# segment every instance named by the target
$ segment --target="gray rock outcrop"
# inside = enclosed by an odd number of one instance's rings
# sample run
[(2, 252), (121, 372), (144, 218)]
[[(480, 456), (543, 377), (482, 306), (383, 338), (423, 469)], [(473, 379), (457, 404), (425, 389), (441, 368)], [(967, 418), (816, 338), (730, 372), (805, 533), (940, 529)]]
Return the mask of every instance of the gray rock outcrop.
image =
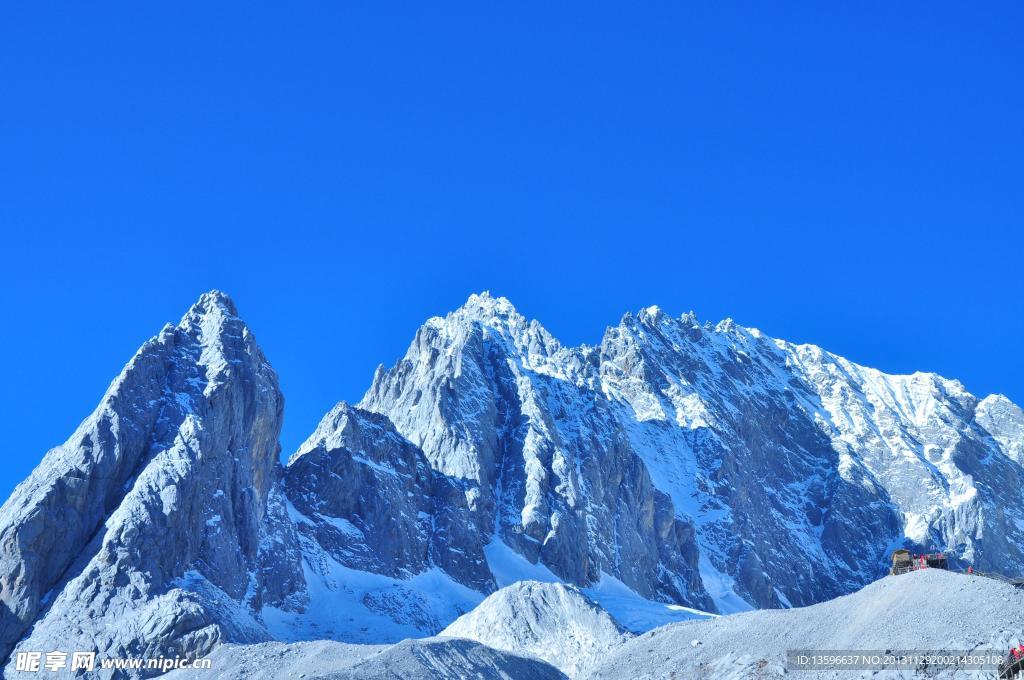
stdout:
[(275, 374), (227, 297), (216, 292), (204, 295), (175, 328), (169, 325), (143, 346), (110, 387), (97, 409), (62, 446), (53, 449), (0, 510), (0, 653), (7, 657), (16, 643), (25, 650), (95, 650), (107, 657), (197, 656), (205, 653), (221, 640), (256, 641), (267, 635), (252, 613), (260, 608), (260, 574), (277, 593), (290, 577), (287, 568), (276, 564), (271, 573), (258, 571), (268, 500), (276, 480), (283, 401)]

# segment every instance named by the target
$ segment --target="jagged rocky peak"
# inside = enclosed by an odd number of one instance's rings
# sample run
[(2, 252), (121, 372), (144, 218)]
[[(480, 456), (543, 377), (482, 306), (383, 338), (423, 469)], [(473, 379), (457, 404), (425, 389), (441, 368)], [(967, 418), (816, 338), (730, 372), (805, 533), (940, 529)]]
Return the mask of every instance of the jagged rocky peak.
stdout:
[(346, 434), (350, 432), (350, 426), (353, 414), (353, 408), (347, 401), (340, 401), (321, 419), (313, 433), (308, 437), (290, 457), (288, 461), (289, 465), (293, 464), (299, 457), (319, 447), (330, 449), (336, 449), (343, 446)]
[(1002, 394), (994, 394), (987, 397), (977, 404), (976, 421), (1000, 444), (1007, 456), (1019, 464), (1024, 464), (1024, 410), (1015, 404)]
[(324, 417), (315, 431), (291, 458), (285, 472), (285, 485), (300, 535), (308, 537), (333, 560), (347, 568), (406, 579), (438, 567), (461, 582), (486, 593), (495, 587), (483, 558), (483, 538), (473, 531), (464, 487), (431, 468), (421, 450), (396, 431), (387, 417), (340, 402)]
[(289, 460), (286, 477), (287, 496), (300, 516), (299, 530), (312, 538), (339, 563), (350, 568), (393, 576), (409, 576), (428, 569), (429, 517), (432, 474), (419, 450), (395, 432), (385, 417), (354, 409), (342, 401), (326, 415), (314, 433)]
[(466, 301), (455, 314), (461, 313), (466, 316), (476, 316), (482, 320), (497, 317), (523, 319), (511, 302), (506, 298), (501, 296), (495, 297), (488, 290), (483, 292), (471, 294)]
[(530, 328), (531, 322), (521, 315), (507, 298), (493, 296), (487, 291), (477, 294), (471, 294), (465, 303), (445, 316), (438, 316), (428, 319), (421, 330), (430, 329), (450, 332), (456, 328), (469, 329), (475, 325), (506, 334), (510, 338), (523, 333)]
[(656, 326), (669, 318), (657, 304), (641, 309), (638, 313), (636, 317), (641, 324), (652, 326)]
[(433, 470), (466, 484), (465, 496), (473, 518), (474, 533), (493, 542), (506, 544), (532, 563), (541, 562), (565, 580), (582, 586), (598, 582), (604, 572), (615, 576), (641, 594), (708, 608), (715, 606), (706, 597), (697, 572), (693, 528), (686, 517), (677, 516), (667, 495), (652, 487), (650, 476), (625, 439), (621, 422), (597, 390), (597, 354), (590, 350), (565, 349), (536, 322), (528, 322), (506, 301), (481, 294), (443, 319), (433, 319), (421, 328), (404, 358), (391, 369), (380, 372), (359, 407), (388, 417), (400, 434), (422, 450)]
[(494, 298), (486, 293), (471, 296), (465, 305), (443, 318), (434, 317), (419, 329), (404, 358), (392, 369), (378, 373), (359, 406), (390, 417), (398, 431), (424, 450), (432, 465), (444, 474), (465, 478), (487, 487), (493, 479), (496, 442), (489, 431), (467, 421), (483, 419), (493, 421), (497, 416), (491, 376), (491, 340), (497, 337), (499, 345), (512, 347), (529, 332), (529, 323), (503, 298)]
[(238, 313), (235, 304), (228, 294), (222, 291), (215, 289), (202, 294), (194, 305), (187, 311), (179, 325), (183, 326), (197, 321), (201, 324), (204, 319), (211, 318), (238, 318)]
[(597, 352), (601, 358), (599, 370), (606, 371), (606, 361), (619, 362), (618, 358), (625, 354), (633, 355), (629, 363), (630, 370), (638, 369), (645, 363), (682, 360), (695, 368), (701, 363), (709, 370), (713, 370), (718, 359), (715, 354), (728, 356), (738, 349), (745, 351), (774, 352), (774, 348), (759, 330), (742, 326), (728, 319), (716, 323), (708, 322), (701, 324), (694, 312), (687, 312), (677, 317), (670, 316), (657, 306), (649, 306), (635, 313), (627, 312), (617, 325), (606, 328)]
[(0, 654), (9, 655), (12, 645), (31, 629), (20, 644), (31, 649), (99, 649), (118, 657), (128, 650), (147, 657), (202, 652), (221, 639), (251, 639), (260, 635), (250, 613), (261, 590), (251, 580), (259, 558), (262, 529), (275, 476), (283, 403), (276, 375), (226, 294), (215, 291), (203, 295), (175, 327), (169, 325), (141, 348), (112, 383), (97, 408), (64, 444), (50, 451), (0, 511)]
[(667, 313), (658, 305), (650, 305), (635, 312), (626, 312), (620, 320), (619, 327), (626, 328), (632, 328), (643, 327), (649, 329), (654, 329), (660, 327), (674, 328), (678, 330), (687, 329), (703, 329), (723, 333), (739, 331), (760, 335), (759, 330), (742, 326), (729, 318), (724, 319), (716, 323), (707, 321), (702, 324), (693, 310), (685, 312), (678, 317), (674, 317)]
[(519, 312), (506, 297), (493, 297), (488, 291), (482, 293), (471, 295), (463, 306), (448, 315), (445, 320), (449, 326), (462, 328), (478, 323), (484, 331), (484, 338), (507, 343), (510, 354), (515, 355), (528, 364), (542, 365), (551, 357), (560, 354), (562, 347), (558, 340), (552, 335), (536, 320), (529, 320)]

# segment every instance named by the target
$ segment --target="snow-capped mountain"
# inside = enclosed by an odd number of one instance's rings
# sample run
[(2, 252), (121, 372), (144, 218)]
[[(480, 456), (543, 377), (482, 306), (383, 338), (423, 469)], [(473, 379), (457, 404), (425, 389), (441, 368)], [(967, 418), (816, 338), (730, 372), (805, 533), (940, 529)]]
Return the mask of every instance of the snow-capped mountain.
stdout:
[(267, 503), (275, 496), (283, 405), (277, 378), (226, 295), (213, 293), (204, 295), (175, 328), (169, 325), (143, 346), (108, 389), (101, 402), (65, 444), (50, 451), (28, 479), (18, 486), (0, 511), (0, 656), (13, 658), (12, 647), (27, 650), (93, 650), (110, 657), (198, 656), (207, 653), (219, 640), (254, 641), (268, 637), (257, 615), (263, 603), (273, 602), (300, 577), (298, 552), (268, 551), (262, 535), (283, 503)]
[(549, 569), (564, 581), (587, 587), (610, 575), (645, 597), (723, 611), (813, 603), (852, 591), (882, 574), (889, 548), (904, 543), (946, 551), (985, 570), (1024, 572), (1021, 545), (1024, 509), (1020, 488), (1021, 410), (1000, 396), (977, 400), (958, 383), (932, 374), (893, 376), (857, 365), (812, 345), (793, 345), (731, 322), (701, 325), (691, 313), (675, 319), (652, 307), (625, 316), (596, 346), (564, 347), (537, 322), (527, 320), (505, 299), (482, 294), (446, 317), (427, 320), (403, 359), (390, 370), (379, 370), (359, 407), (387, 416), (398, 432), (422, 450), (433, 469), (463, 483), (476, 532)]
[(542, 563), (562, 580), (582, 586), (598, 583), (604, 574), (616, 578), (642, 596), (708, 609), (714, 607), (701, 582), (692, 517), (676, 509), (668, 491), (657, 489), (649, 471), (621, 423), (614, 403), (601, 394), (596, 350), (563, 348), (537, 321), (527, 322), (505, 299), (474, 295), (465, 306), (443, 319), (430, 319), (418, 332), (404, 359), (389, 371), (379, 370), (359, 407), (388, 417), (399, 433), (421, 449), (434, 469), (463, 483), (474, 530), (496, 548), (508, 548), (532, 563)]
[[(1024, 574), (1024, 499), (1021, 495), (1024, 412), (1001, 395), (975, 399), (959, 383), (929, 374), (889, 376), (808, 345), (792, 345), (727, 321), (713, 325), (647, 308), (607, 330), (599, 346), (566, 347), (504, 299), (475, 294), (456, 312), (426, 321), (401, 362), (379, 370), (359, 405), (338, 404), (283, 467), (278, 461), (283, 402), (276, 375), (225, 294), (205, 294), (183, 319), (144, 345), (69, 440), (49, 453), (0, 511), (0, 658), (16, 650), (93, 649), (105, 657), (195, 657), (220, 644), (313, 641), (385, 643), (437, 634), (500, 588), (525, 580), (572, 584), (633, 632), (715, 611), (811, 604), (853, 591), (882, 575), (888, 550), (897, 545), (929, 546), (985, 571)], [(514, 659), (440, 641), (428, 648), (466, 664), (521, 663)]]

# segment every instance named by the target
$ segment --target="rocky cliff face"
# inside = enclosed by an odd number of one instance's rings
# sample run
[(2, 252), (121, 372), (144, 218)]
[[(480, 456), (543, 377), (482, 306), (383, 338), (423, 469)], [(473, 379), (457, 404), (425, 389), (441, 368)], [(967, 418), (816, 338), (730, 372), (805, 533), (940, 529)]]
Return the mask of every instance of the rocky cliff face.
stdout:
[(699, 324), (692, 314), (673, 319), (654, 307), (626, 316), (594, 347), (565, 348), (535, 321), (527, 321), (505, 300), (484, 294), (444, 318), (432, 318), (421, 328), (404, 358), (390, 370), (379, 370), (360, 407), (387, 416), (400, 434), (421, 449), (432, 468), (464, 483), (475, 532), (492, 535), (531, 562), (541, 563), (567, 582), (587, 587), (608, 573), (646, 597), (724, 610), (808, 604), (849, 592), (882, 574), (887, 553), (896, 543), (945, 550), (986, 569), (1024, 572), (1019, 543), (1024, 502), (1019, 495), (1022, 412), (1002, 396), (979, 401), (958, 383), (930, 374), (891, 376), (849, 362), (814, 346), (789, 344), (733, 323)]
[(484, 536), (474, 530), (463, 483), (432, 469), (421, 450), (397, 433), (387, 418), (341, 403), (325, 416), (315, 432), (290, 459), (286, 475), (286, 493), (303, 520), (297, 523), (300, 531), (344, 567), (406, 580), (437, 565), (471, 588), (487, 593), (495, 584), (483, 558)]
[(275, 491), (283, 402), (274, 373), (226, 295), (205, 294), (175, 328), (169, 325), (142, 347), (110, 387), (99, 406), (65, 444), (50, 451), (30, 477), (20, 485), (0, 511), (0, 652), (6, 657), (17, 642), (22, 650), (98, 650), (102, 655), (152, 657), (203, 654), (221, 639), (251, 641), (267, 635), (251, 613), (259, 608), (265, 581), (272, 593), (286, 587), (298, 562), (261, 566), (261, 541), (268, 521), (268, 499)]
[(527, 322), (506, 300), (474, 295), (466, 305), (444, 319), (434, 318), (421, 328), (404, 359), (390, 371), (379, 371), (360, 406), (388, 417), (398, 431), (423, 451), (432, 468), (464, 484), (475, 533), (505, 544), (532, 563), (540, 562), (565, 581), (583, 586), (597, 584), (603, 573), (613, 576), (643, 596), (709, 609), (714, 606), (704, 590), (698, 571), (698, 553), (691, 518), (676, 509), (670, 496), (656, 487), (610, 402), (600, 394), (594, 349), (565, 349), (536, 322)]

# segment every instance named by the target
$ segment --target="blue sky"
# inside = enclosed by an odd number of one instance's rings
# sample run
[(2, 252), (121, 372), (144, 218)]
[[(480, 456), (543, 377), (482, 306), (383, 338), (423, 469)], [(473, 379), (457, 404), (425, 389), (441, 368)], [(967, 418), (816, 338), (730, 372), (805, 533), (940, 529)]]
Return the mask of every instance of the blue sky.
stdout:
[(674, 314), (693, 309), (701, 319), (732, 318), (781, 338), (811, 342), (889, 372), (928, 370), (959, 378), (976, 394), (998, 391), (1024, 403), (1022, 232), (1024, 200), (1024, 5), (943, 3), (468, 3), (138, 3), (98, 6), (17, 2), (0, 7), (0, 302), (6, 314), (0, 349), (7, 362), (0, 414), (6, 453), (0, 488), (4, 494), (77, 426), (137, 347), (211, 287), (230, 292), (280, 375), (287, 402), (283, 446), (289, 453), (337, 399), (358, 400), (378, 363), (394, 363), (424, 319), (457, 307), (471, 292), (487, 289), (506, 296), (567, 343), (593, 342), (626, 311), (655, 303)]

